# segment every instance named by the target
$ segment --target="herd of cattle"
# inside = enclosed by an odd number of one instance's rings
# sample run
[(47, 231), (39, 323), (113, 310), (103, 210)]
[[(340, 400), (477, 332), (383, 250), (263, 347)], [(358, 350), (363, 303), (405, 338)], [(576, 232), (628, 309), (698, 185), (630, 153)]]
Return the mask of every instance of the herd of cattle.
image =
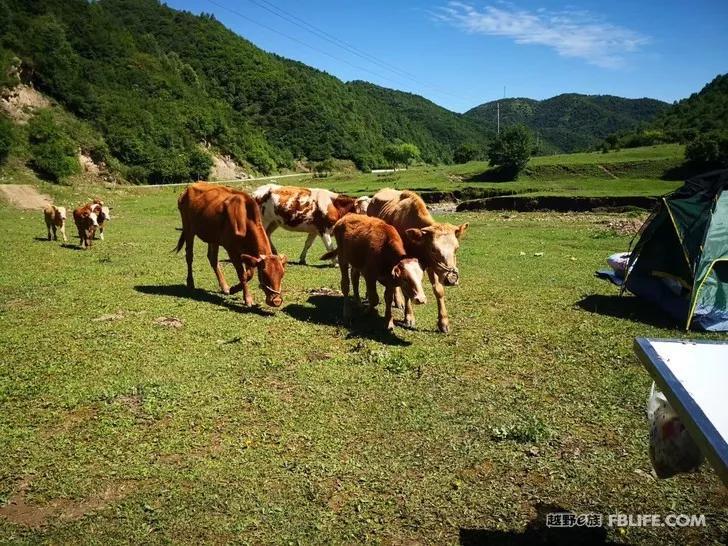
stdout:
[[(349, 294), (352, 287), (356, 305), (360, 305), (359, 280), (364, 277), (369, 311), (375, 313), (379, 302), (377, 283), (384, 285), (385, 319), (388, 331), (393, 329), (392, 306), (404, 308), (404, 325), (411, 328), (416, 324), (412, 305), (426, 303), (422, 282), (425, 273), (431, 282), (438, 306), (438, 327), (441, 332), (450, 331), (443, 286), (458, 285), (459, 279), (456, 256), (460, 240), (468, 227), (467, 223), (458, 226), (435, 222), (423, 201), (415, 192), (383, 189), (371, 197), (354, 198), (322, 189), (267, 184), (258, 188), (250, 194), (227, 187), (199, 182), (188, 186), (177, 201), (183, 227), (175, 251), (185, 248), (187, 267), (187, 287), (194, 289), (194, 281), (192, 272), (194, 240), (196, 236), (208, 245), (208, 259), (223, 294), (233, 294), (242, 290), (246, 306), (254, 303), (249, 283), (256, 272), (267, 304), (276, 308), (283, 303), (281, 284), (288, 259), (273, 246), (271, 235), (278, 227), (308, 234), (299, 261), (305, 265), (307, 253), (317, 236), (321, 237), (327, 250), (322, 259), (337, 262), (341, 273), (341, 289), (344, 296), (344, 317), (347, 321), (353, 314)], [(73, 211), (82, 249), (89, 247), (97, 231), (102, 240), (104, 223), (110, 219), (109, 210), (101, 201), (96, 200)], [(59, 229), (65, 242), (65, 208), (49, 205), (44, 212), (49, 238)], [(229, 287), (218, 259), (220, 246), (225, 249), (236, 271), (238, 283)]]
[[(73, 214), (74, 221), (77, 228), (81, 247), (86, 248), (90, 247), (98, 230), (100, 240), (104, 240), (104, 224), (111, 219), (109, 207), (105, 206), (101, 200), (95, 199), (94, 201), (74, 209)], [(66, 208), (49, 204), (43, 209), (48, 240), (57, 240), (57, 231), (60, 231), (64, 242), (68, 242), (65, 231), (66, 213)]]

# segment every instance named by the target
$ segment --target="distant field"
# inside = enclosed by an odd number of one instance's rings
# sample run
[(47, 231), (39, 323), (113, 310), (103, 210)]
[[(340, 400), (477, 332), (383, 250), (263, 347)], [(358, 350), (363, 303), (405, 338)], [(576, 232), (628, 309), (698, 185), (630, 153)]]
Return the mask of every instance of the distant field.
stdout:
[[(651, 544), (720, 543), (728, 533), (727, 492), (707, 463), (699, 473), (657, 482), (651, 478), (645, 405), (650, 379), (631, 351), (634, 336), (716, 338), (677, 329), (654, 310), (593, 277), (609, 253), (626, 249), (630, 236), (617, 234), (608, 226), (620, 216), (480, 213), (445, 216), (448, 221), (471, 223), (460, 253), (462, 286), (446, 290), (453, 332), (446, 336), (437, 333), (434, 301), (417, 310), (418, 329), (383, 334), (381, 321), (361, 317), (349, 328), (340, 323), (341, 298), (324, 290), (338, 290), (338, 271), (322, 264), (289, 267), (284, 282), (285, 305), (279, 310), (241, 308), (240, 298), (219, 296), (202, 244), (197, 243), (195, 273), (199, 290), (191, 294), (184, 287), (184, 257), (170, 252), (179, 234), (175, 199), (181, 188), (104, 190), (94, 187), (40, 187), (68, 207), (97, 195), (114, 207), (106, 241), (85, 252), (44, 240), (42, 215), (0, 206), (0, 229), (4, 235), (0, 272), (0, 508), (10, 500), (27, 508), (13, 519), (0, 509), (0, 534), (5, 542), (34, 543), (361, 543), (455, 543), (464, 535), (500, 540), (519, 537), (528, 523), (543, 525), (543, 509), (581, 513), (706, 514), (707, 527), (606, 529), (606, 541)], [(280, 249), (296, 257), (303, 238), (278, 231), (274, 237)], [(163, 318), (180, 320), (180, 329), (156, 323)], [(318, 241), (310, 256), (324, 252)]]

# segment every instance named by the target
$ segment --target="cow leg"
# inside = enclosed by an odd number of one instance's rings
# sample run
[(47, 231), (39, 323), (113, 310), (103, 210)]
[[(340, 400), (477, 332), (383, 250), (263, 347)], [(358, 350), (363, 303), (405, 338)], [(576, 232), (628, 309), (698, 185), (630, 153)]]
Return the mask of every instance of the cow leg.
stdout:
[(365, 276), (366, 287), (367, 291), (368, 307), (369, 312), (376, 315), (376, 307), (379, 303), (379, 298), (377, 292), (377, 282), (375, 277), (371, 277)]
[(394, 325), (392, 313), (392, 306), (394, 294), (394, 287), (387, 286), (384, 293), (385, 311), (385, 317), (386, 329), (390, 331), (394, 330)]
[[(334, 247), (330, 232), (325, 231), (320, 235), (327, 251), (328, 252), (333, 250)], [(337, 256), (335, 255), (332, 259), (332, 264), (336, 266), (337, 260)]]
[(188, 289), (193, 290), (195, 288), (192, 269), (193, 260), (194, 254), (193, 250), (194, 244), (194, 235), (190, 236), (185, 232), (186, 238), (185, 247), (185, 251), (187, 267), (187, 277), (186, 284)]
[(409, 328), (415, 328), (415, 319), (412, 300), (409, 298), (405, 298), (404, 319), (404, 325)]
[(351, 311), (349, 305), (349, 292), (350, 288), (349, 265), (343, 258), (339, 263), (339, 266), (341, 274), (341, 290), (344, 298), (343, 311), (343, 319), (347, 322), (351, 319)]
[(60, 229), (64, 243), (67, 242), (67, 238), (65, 230), (65, 222), (60, 228)]
[[(57, 241), (57, 233), (55, 224), (52, 224), (52, 228), (53, 238), (54, 241)], [(50, 240), (50, 232), (49, 235), (48, 239)]]
[(249, 307), (253, 306), (254, 302), (247, 279), (246, 270), (239, 257), (234, 259), (231, 255), (231, 260), (235, 268), (239, 278), (240, 283), (230, 290), (230, 293), (234, 293), (238, 291), (242, 288), (244, 301), (245, 305)]
[(221, 290), (226, 295), (230, 294), (230, 289), (226, 281), (218, 259), (219, 245), (210, 243), (212, 244), (208, 244), (208, 260), (215, 274)]
[(85, 235), (82, 229), (78, 227), (78, 235), (80, 240), (79, 244), (81, 248), (86, 248), (85, 239)]
[(315, 232), (308, 234), (308, 235), (306, 240), (304, 246), (299, 259), (299, 264), (305, 265), (306, 261), (307, 253), (310, 248), (314, 242), (316, 238), (316, 233)]
[(103, 241), (104, 239), (103, 227), (100, 226), (99, 229), (99, 239)]
[(352, 268), (351, 273), (351, 281), (353, 289), (354, 300), (357, 307), (361, 306), (361, 302), (359, 290), (359, 285), (361, 273), (358, 269)]
[(444, 288), (440, 282), (436, 272), (432, 269), (428, 269), (427, 273), (433, 288), (433, 291), (437, 301), (438, 311), (438, 328), (441, 333), (449, 333), (449, 320), (447, 310), (445, 306), (445, 297)]
[(401, 288), (397, 287), (394, 287), (394, 306), (398, 309), (405, 309), (405, 302), (403, 294)]
[(277, 249), (273, 243), (271, 236), (273, 232), (277, 229), (278, 225), (276, 222), (273, 222), (267, 226), (266, 229), (266, 233), (268, 237), (272, 252), (277, 255), (278, 253)]

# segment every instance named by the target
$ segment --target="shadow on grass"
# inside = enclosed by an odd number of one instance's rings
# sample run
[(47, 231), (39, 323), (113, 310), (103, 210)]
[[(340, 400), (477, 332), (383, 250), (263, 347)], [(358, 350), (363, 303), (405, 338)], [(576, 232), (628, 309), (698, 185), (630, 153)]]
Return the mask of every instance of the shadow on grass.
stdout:
[(635, 296), (601, 295), (594, 294), (586, 296), (576, 304), (579, 308), (592, 313), (629, 320), (663, 328), (674, 328), (678, 325), (663, 311), (649, 302)]
[(75, 250), (79, 251), (88, 250), (83, 248), (79, 245), (77, 244), (66, 243), (59, 245), (63, 248), (71, 250)]
[[(483, 529), (475, 529), (461, 528), (459, 534), (459, 543), (464, 546), (510, 545), (514, 546), (529, 545), (583, 545), (587, 544), (602, 545), (610, 545), (615, 543), (607, 540), (606, 528), (602, 526), (594, 527), (581, 526), (563, 527), (546, 527), (547, 514), (574, 514), (560, 506), (540, 504), (536, 506), (537, 516), (528, 523), (524, 531), (520, 532)], [(606, 524), (603, 520), (602, 525)]]
[[(340, 326), (344, 325), (342, 317), (343, 303), (343, 297), (330, 295), (311, 295), (307, 301), (314, 307), (298, 304), (291, 304), (283, 308), (282, 311), (297, 320), (331, 326)], [(365, 338), (385, 344), (405, 346), (411, 343), (386, 330), (383, 318), (378, 316), (370, 316), (363, 312), (354, 316), (349, 325), (345, 325), (349, 330), (348, 338)]]
[(190, 290), (184, 285), (136, 285), (135, 290), (141, 293), (153, 295), (160, 295), (181, 298), (191, 299), (197, 301), (210, 303), (222, 306), (239, 313), (254, 314), (261, 316), (273, 316), (274, 313), (257, 305), (251, 307), (247, 307), (228, 296), (199, 289)]
[(493, 167), (481, 173), (473, 175), (467, 178), (463, 178), (466, 182), (509, 182), (517, 180), (519, 174), (517, 169), (504, 167)]

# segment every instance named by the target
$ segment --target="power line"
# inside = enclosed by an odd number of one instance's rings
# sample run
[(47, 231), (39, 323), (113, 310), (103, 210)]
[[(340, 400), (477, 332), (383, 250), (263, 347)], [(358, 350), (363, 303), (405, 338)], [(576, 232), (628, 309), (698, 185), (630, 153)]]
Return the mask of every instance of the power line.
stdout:
[[(295, 26), (316, 36), (349, 53), (374, 64), (396, 75), (400, 83), (403, 78), (410, 80), (439, 94), (465, 101), (480, 100), (474, 97), (465, 97), (454, 94), (440, 87), (422, 81), (412, 74), (372, 55), (340, 39), (326, 31), (285, 10), (266, 0), (248, 0), (248, 1)], [(385, 75), (357, 65), (318, 48), (244, 15), (213, 0), (206, 0), (210, 3), (237, 15), (242, 18), (275, 33), (305, 46), (311, 49), (355, 68), (389, 81), (397, 81)]]

